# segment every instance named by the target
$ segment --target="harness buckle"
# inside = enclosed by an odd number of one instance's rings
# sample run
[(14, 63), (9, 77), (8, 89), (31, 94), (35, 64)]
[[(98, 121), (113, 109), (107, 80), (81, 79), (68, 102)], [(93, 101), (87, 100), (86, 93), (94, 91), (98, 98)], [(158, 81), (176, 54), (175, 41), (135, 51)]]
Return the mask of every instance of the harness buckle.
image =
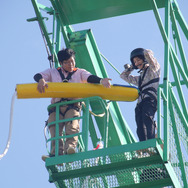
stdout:
[(68, 79), (64, 79), (64, 80), (61, 81), (63, 82), (68, 82)]

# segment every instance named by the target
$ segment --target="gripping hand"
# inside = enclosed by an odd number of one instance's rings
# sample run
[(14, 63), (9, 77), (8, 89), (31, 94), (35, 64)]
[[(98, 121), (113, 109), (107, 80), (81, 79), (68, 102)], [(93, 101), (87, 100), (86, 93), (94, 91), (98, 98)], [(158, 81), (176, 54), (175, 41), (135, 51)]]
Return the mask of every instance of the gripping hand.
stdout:
[(132, 65), (128, 64), (125, 64), (124, 67), (125, 68), (124, 72), (128, 72), (133, 70), (134, 69)]

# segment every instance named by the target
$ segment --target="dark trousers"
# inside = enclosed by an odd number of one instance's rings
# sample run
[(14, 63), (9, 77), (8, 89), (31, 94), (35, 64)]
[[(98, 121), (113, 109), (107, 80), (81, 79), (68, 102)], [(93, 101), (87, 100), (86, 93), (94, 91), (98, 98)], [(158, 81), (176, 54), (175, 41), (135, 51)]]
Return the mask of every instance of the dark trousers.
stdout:
[(157, 101), (153, 99), (147, 98), (145, 99), (144, 99), (138, 104), (137, 105), (135, 109), (135, 117), (137, 125), (137, 133), (139, 140), (140, 141), (144, 141), (146, 140), (155, 138), (155, 129), (154, 120), (154, 116), (157, 110)]

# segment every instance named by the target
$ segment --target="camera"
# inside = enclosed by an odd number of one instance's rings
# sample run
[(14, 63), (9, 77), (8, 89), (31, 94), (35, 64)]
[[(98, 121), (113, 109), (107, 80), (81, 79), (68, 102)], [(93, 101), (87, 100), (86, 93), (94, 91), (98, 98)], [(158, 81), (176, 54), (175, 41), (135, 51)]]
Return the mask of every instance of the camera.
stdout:
[(132, 65), (129, 64), (125, 64), (124, 67), (126, 72), (131, 71), (134, 69)]

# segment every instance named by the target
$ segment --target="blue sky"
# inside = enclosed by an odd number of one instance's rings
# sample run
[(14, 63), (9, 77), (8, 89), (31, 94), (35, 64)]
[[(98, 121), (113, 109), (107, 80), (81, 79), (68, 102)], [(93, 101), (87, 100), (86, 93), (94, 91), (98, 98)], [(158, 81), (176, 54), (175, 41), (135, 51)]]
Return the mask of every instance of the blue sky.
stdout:
[[(1, 60), (1, 67), (0, 71), (1, 87), (0, 91), (1, 101), (0, 149), (0, 153), (2, 153), (6, 145), (9, 129), (11, 98), (15, 90), (16, 84), (27, 83), (32, 83), (34, 74), (49, 67), (46, 50), (37, 22), (30, 23), (25, 20), (35, 16), (34, 10), (31, 1), (20, 0), (19, 3), (13, 1), (1, 1), (0, 4), (1, 9), (0, 14), (0, 28), (1, 44), (0, 48)], [(25, 188), (51, 188), (56, 186), (48, 182), (48, 173), (42, 160), (41, 155), (46, 154), (45, 141), (43, 131), (45, 121), (48, 118), (46, 109), (50, 102), (50, 99), (16, 99), (14, 104), (13, 125), (10, 148), (7, 154), (0, 162), (0, 188), (10, 188), (14, 187)], [(128, 15), (107, 19), (80, 24), (73, 26), (76, 31), (87, 29), (92, 29), (95, 38), (99, 49), (104, 56), (121, 72), (125, 63), (129, 63), (129, 54), (134, 48), (141, 47), (153, 50), (155, 55), (162, 67), (162, 77), (163, 75), (163, 66), (164, 48), (163, 41), (152, 10), (147, 12)], [(127, 103), (121, 101), (119, 104), (125, 119), (128, 123), (134, 135), (137, 138), (135, 129), (136, 125), (134, 119), (134, 110), (136, 102)], [(109, 77), (112, 78), (112, 84), (128, 84), (119, 78), (118, 73), (110, 68), (105, 61), (105, 63)], [(184, 0), (179, 0), (178, 3), (185, 19), (188, 24), (188, 14), (187, 9), (188, 5), (188, 1)], [(182, 38), (186, 53), (188, 51), (188, 47), (186, 39)], [(40, 4), (48, 5), (49, 1), (41, 0)], [(160, 12), (162, 16), (164, 11), (162, 8)]]

